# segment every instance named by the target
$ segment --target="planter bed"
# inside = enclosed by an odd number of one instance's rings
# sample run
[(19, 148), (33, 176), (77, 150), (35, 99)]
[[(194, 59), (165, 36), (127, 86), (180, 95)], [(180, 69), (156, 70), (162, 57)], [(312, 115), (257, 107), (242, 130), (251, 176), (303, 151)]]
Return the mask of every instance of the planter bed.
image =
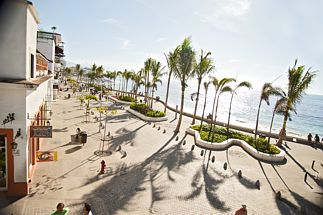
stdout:
[(112, 96), (109, 96), (107, 97), (115, 102), (123, 104), (130, 105), (132, 102), (123, 101), (118, 99), (117, 98)]
[(278, 154), (271, 154), (260, 152), (243, 140), (238, 139), (234, 139), (232, 138), (219, 143), (217, 142), (210, 142), (202, 140), (200, 136), (199, 132), (189, 127), (186, 131), (189, 134), (193, 135), (195, 138), (195, 144), (200, 147), (208, 150), (221, 151), (225, 150), (233, 145), (235, 145), (239, 146), (252, 156), (257, 159), (269, 162), (278, 162), (282, 161), (285, 157), (285, 153), (282, 149)]
[(161, 117), (149, 117), (142, 114), (130, 108), (126, 108), (127, 111), (141, 119), (145, 121), (154, 122), (167, 121), (168, 119), (168, 117), (167, 116)]

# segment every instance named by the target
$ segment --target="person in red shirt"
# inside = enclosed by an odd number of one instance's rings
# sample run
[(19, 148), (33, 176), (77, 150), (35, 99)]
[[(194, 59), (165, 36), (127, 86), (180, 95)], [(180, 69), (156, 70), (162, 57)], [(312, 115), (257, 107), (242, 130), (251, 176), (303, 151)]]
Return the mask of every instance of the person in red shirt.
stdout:
[(242, 207), (235, 212), (235, 215), (247, 215), (247, 212), (246, 205), (242, 205)]

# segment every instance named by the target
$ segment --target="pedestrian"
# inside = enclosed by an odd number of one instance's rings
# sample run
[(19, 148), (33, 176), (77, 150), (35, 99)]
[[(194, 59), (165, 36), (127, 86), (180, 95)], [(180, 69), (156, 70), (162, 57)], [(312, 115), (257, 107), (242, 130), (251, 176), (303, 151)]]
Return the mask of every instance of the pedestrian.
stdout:
[(242, 207), (235, 212), (235, 215), (247, 215), (247, 212), (246, 205), (242, 205)]
[(311, 143), (312, 141), (312, 134), (310, 132), (308, 135), (308, 143)]
[(81, 129), (79, 128), (77, 128), (76, 131), (75, 139), (78, 141), (80, 139)]
[(319, 143), (320, 141), (320, 139), (317, 133), (315, 136), (315, 143)]
[(57, 208), (56, 206), (56, 210), (53, 214), (52, 212), (52, 215), (67, 215), (69, 211), (69, 209), (64, 207), (66, 206), (62, 203), (58, 203)]
[(83, 215), (92, 215), (92, 213), (91, 206), (87, 203), (85, 203), (84, 206), (83, 211)]

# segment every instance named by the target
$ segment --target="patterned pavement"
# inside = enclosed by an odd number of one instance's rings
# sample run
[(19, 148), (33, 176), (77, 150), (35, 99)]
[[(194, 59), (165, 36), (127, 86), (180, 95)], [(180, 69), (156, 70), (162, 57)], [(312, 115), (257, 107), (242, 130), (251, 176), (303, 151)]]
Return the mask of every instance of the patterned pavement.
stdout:
[[(321, 165), (323, 152), (306, 146), (289, 144), (288, 155), (285, 163), (278, 165), (273, 165), (255, 160), (238, 147), (232, 147), (226, 151), (212, 152), (215, 157), (215, 163), (210, 160), (208, 165), (208, 152), (201, 155), (201, 149), (196, 147), (191, 151), (194, 140), (192, 136), (185, 136), (184, 128), (190, 124), (190, 119), (183, 117), (182, 131), (177, 142), (172, 132), (176, 125), (176, 121), (158, 123), (155, 128), (150, 124), (144, 122), (120, 109), (116, 115), (108, 117), (107, 129), (114, 138), (105, 145), (106, 153), (99, 157), (94, 153), (100, 149), (102, 134), (98, 132), (98, 124), (91, 115), (91, 122), (85, 123), (83, 115), (84, 110), (79, 110), (79, 102), (73, 98), (69, 100), (58, 100), (53, 105), (53, 125), (55, 129), (53, 137), (42, 145), (41, 150), (58, 150), (59, 160), (55, 162), (38, 163), (30, 191), (30, 195), (10, 203), (11, 199), (0, 197), (1, 214), (50, 214), (55, 208), (58, 202), (63, 202), (70, 210), (70, 214), (81, 214), (84, 202), (90, 203), (95, 214), (105, 215), (113, 214), (233, 214), (243, 204), (247, 204), (248, 214), (296, 214), (302, 211), (306, 214), (320, 214), (323, 210), (318, 206), (323, 204), (321, 181), (323, 169)], [(70, 144), (70, 135), (74, 133), (77, 127), (88, 132), (88, 141), (84, 146)], [(106, 174), (98, 175), (101, 160), (105, 160), (107, 165)], [(313, 176), (308, 178), (308, 185), (303, 182), (304, 170), (310, 172)], [(317, 163), (315, 171), (310, 167), (312, 159), (316, 159)], [(280, 190), (284, 201), (278, 200), (275, 195)], [(127, 156), (123, 158), (117, 146), (121, 146), (121, 151), (126, 152)], [(258, 179), (260, 183), (260, 190), (254, 185)], [(242, 178), (237, 177), (240, 169), (242, 173)], [(225, 161), (229, 168), (223, 169)], [(170, 120), (175, 116), (170, 113)], [(166, 134), (162, 133), (166, 128)], [(186, 144), (182, 144), (185, 138)]]

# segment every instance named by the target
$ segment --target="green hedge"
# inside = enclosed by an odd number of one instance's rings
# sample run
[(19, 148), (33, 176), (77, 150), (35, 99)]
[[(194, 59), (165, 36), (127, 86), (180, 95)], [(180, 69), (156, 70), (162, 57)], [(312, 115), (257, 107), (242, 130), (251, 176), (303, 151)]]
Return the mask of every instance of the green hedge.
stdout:
[(130, 108), (146, 116), (151, 117), (164, 117), (165, 115), (165, 113), (157, 110), (154, 110), (150, 108), (145, 104), (141, 103), (134, 103), (134, 102), (130, 104)]
[[(226, 137), (231, 138), (243, 140), (253, 147), (254, 148), (261, 152), (267, 153), (270, 154), (279, 154), (280, 150), (275, 146), (271, 144), (270, 143), (268, 148), (267, 146), (267, 142), (266, 138), (257, 138), (256, 143), (255, 142), (253, 137), (249, 135), (245, 134), (241, 132), (235, 131), (230, 130), (227, 136), (227, 129), (223, 127), (217, 126), (216, 125), (214, 138), (212, 140), (212, 135), (211, 133), (210, 138), (208, 138), (210, 127), (210, 125), (203, 125), (201, 130), (200, 132), (200, 136), (202, 140), (212, 142), (222, 142), (228, 139)], [(190, 127), (195, 130), (199, 131), (200, 127), (200, 125), (194, 125)]]
[(133, 97), (129, 96), (122, 96), (122, 95), (118, 97), (118, 99), (123, 101), (130, 102), (135, 102), (135, 99)]
[[(88, 87), (93, 87), (95, 90), (100, 91), (101, 91), (101, 85), (96, 84), (92, 83), (88, 85), (90, 86)], [(108, 89), (103, 85), (102, 84), (102, 90), (104, 91)]]

